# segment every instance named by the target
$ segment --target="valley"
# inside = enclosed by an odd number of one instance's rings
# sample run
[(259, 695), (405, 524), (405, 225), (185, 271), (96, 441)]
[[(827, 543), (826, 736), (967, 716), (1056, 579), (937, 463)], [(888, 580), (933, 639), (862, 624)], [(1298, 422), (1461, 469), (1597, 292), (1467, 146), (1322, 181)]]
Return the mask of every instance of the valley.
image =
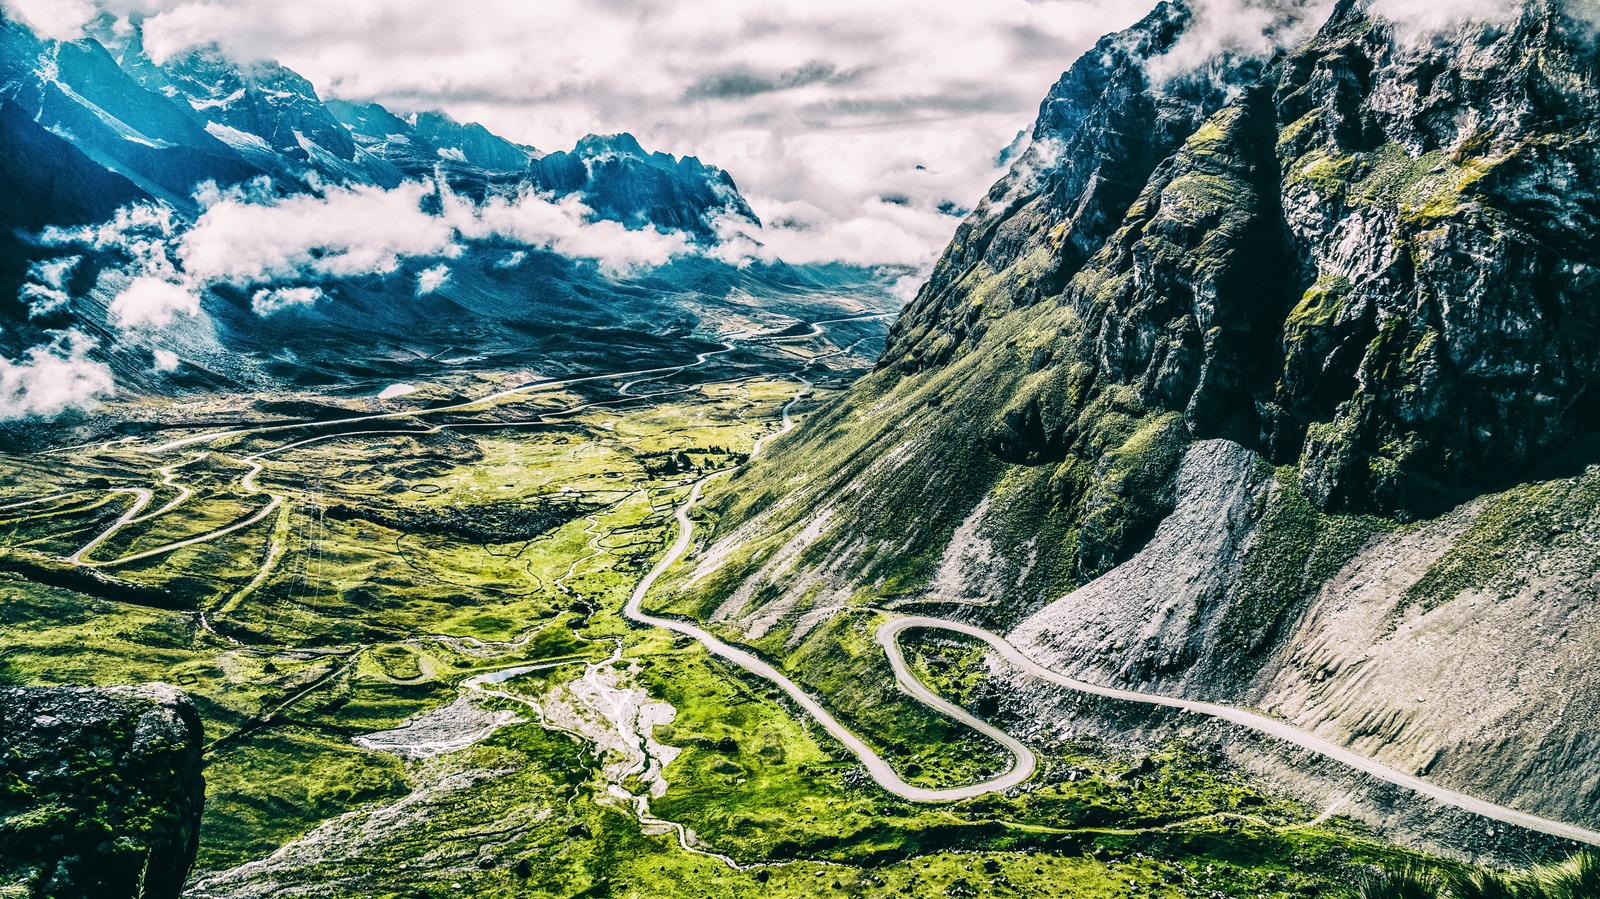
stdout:
[[(323, 412), (314, 420), (272, 421), (219, 399), (191, 404), (171, 428), (4, 460), (3, 675), (9, 682), (103, 684), (156, 680), (176, 683), (195, 697), (206, 725), (208, 797), (192, 896), (416, 894), (466, 883), (474, 895), (568, 895), (613, 887), (651, 895), (814, 895), (817, 888), (877, 896), (934, 883), (984, 896), (1089, 881), (1144, 884), (1189, 896), (1206, 884), (1333, 879), (1350, 864), (1394, 852), (1322, 810), (1254, 792), (1240, 776), (1204, 763), (1205, 749), (1176, 742), (1139, 754), (1067, 740), (1035, 751), (932, 691), (900, 700), (893, 719), (829, 712), (850, 703), (802, 690), (769, 663), (679, 619), (654, 617), (651, 587), (691, 547), (693, 500), (865, 368), (881, 343), (885, 317), (868, 313), (734, 337), (681, 363), (510, 384), (509, 372), (475, 374), (474, 382), (502, 384), (478, 398), (442, 399), (432, 384), (402, 398), (410, 411)], [(948, 638), (909, 633), (902, 652), (924, 676), (982, 676), (971, 654), (951, 669)], [(892, 693), (895, 676), (880, 651), (860, 685)]]

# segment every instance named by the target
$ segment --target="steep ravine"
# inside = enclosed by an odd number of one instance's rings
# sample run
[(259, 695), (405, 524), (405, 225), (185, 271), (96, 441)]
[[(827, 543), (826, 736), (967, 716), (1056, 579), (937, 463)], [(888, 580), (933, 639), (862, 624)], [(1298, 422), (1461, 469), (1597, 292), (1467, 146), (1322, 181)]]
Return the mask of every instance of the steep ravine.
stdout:
[(1600, 825), (1600, 749), (1592, 735), (1600, 625), (1595, 560), (1600, 490), (1592, 432), (1599, 383), (1600, 189), (1600, 57), (1593, 32), (1554, 0), (1529, 0), (1497, 23), (1466, 24), (1435, 35), (1393, 25), (1346, 1), (1297, 45), (1267, 58), (1224, 57), (1168, 80), (1193, 22), (1182, 4), (1165, 3), (1131, 31), (1107, 38), (1066, 73), (1043, 104), (1030, 149), (969, 218), (896, 328), (879, 369), (707, 498), (708, 541), (676, 607), (775, 657), (793, 652), (843, 609), (870, 604), (983, 623), (1085, 680), (1259, 707), (1402, 768), (1509, 805), (1591, 826)]

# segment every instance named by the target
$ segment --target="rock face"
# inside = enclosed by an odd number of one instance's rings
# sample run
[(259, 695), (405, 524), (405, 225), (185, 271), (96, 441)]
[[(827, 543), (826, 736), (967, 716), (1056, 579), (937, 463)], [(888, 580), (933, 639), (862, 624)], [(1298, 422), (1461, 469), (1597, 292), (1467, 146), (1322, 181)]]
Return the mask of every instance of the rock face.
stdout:
[(1165, 3), (1130, 31), (1101, 40), (1049, 93), (1027, 150), (970, 216), (895, 329), (879, 369), (707, 496), (716, 530), (677, 604), (779, 657), (852, 605), (930, 610), (1000, 630), (1062, 671), (1093, 681), (1269, 709), (1396, 765), (1508, 804), (1594, 825), (1600, 772), (1590, 727), (1595, 668), (1573, 657), (1597, 646), (1594, 555), (1600, 462), (1592, 437), (1600, 391), (1600, 123), (1600, 50), (1590, 8), (1548, 0), (1507, 3), (1497, 21), (1467, 21), (1437, 33), (1389, 22), (1346, 0), (1323, 23), (1283, 23), (1284, 49), (1256, 58), (1228, 54), (1194, 65), (1196, 19), (1183, 3)]
[(120, 688), (0, 688), (0, 887), (23, 883), (31, 896), (92, 899), (177, 897), (197, 852), (204, 788), (201, 770), (202, 730), (198, 715), (183, 692), (163, 684)]

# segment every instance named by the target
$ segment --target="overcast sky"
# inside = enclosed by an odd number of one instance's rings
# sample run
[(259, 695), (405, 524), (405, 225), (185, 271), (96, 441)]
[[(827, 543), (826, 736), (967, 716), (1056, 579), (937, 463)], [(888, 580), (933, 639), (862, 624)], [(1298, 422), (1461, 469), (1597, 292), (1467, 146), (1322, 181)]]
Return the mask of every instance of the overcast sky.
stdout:
[[(926, 266), (949, 240), (961, 211), (973, 206), (999, 174), (995, 157), (1036, 115), (1038, 105), (1058, 76), (1100, 36), (1136, 22), (1157, 0), (0, 0), (43, 32), (70, 38), (97, 10), (144, 14), (147, 48), (157, 57), (213, 42), (240, 60), (276, 59), (310, 79), (323, 95), (382, 102), (399, 112), (436, 108), (545, 150), (569, 148), (585, 133), (633, 132), (647, 148), (694, 155), (729, 170), (769, 227), (768, 251), (793, 263), (829, 260)], [(1267, 29), (1284, 41), (1322, 22), (1333, 0), (1193, 0), (1198, 20), (1173, 56), (1197, 61), (1225, 47), (1261, 51)], [(1431, 28), (1469, 17), (1491, 17), (1517, 5), (1506, 0), (1374, 0), (1382, 14)], [(1586, 11), (1600, 6), (1600, 0), (1570, 0)]]
[(941, 203), (970, 208), (998, 175), (994, 158), (1033, 118), (1049, 86), (1099, 35), (1123, 28), (1147, 12), (1152, 0), (434, 0), (2, 0), (43, 30), (67, 37), (97, 7), (146, 13), (147, 46), (156, 56), (214, 41), (239, 59), (274, 58), (309, 78), (324, 95), (377, 100), (400, 110), (437, 108), (541, 149), (569, 148), (583, 134), (631, 131), (649, 148), (694, 155), (729, 170), (763, 219), (810, 225), (778, 253), (798, 263), (809, 257), (920, 264), (938, 254), (957, 220), (938, 211)]

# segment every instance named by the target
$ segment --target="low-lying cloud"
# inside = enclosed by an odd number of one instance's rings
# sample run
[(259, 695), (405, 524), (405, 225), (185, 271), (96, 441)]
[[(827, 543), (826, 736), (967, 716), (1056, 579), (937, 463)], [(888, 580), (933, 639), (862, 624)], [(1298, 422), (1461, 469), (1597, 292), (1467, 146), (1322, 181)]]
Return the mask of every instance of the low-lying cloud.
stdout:
[(396, 272), (403, 259), (460, 253), (450, 222), (421, 210), (423, 199), (433, 193), (433, 186), (415, 181), (390, 190), (376, 187), (329, 188), (323, 196), (305, 194), (274, 198), (266, 189), (239, 190), (207, 196), (205, 210), (177, 244), (176, 255), (187, 275), (206, 283), (224, 283), (239, 287), (298, 278), (340, 278)]
[(1224, 54), (1247, 58), (1264, 58), (1276, 51), (1294, 46), (1307, 38), (1326, 21), (1334, 7), (1334, 0), (1191, 0), (1192, 22), (1169, 52), (1151, 61), (1147, 68), (1152, 80), (1159, 83), (1196, 71)]
[(194, 316), (200, 312), (200, 298), (195, 288), (188, 282), (169, 280), (158, 277), (141, 276), (136, 278), (118, 294), (109, 306), (112, 322), (123, 330), (158, 329), (167, 325), (178, 315)]
[[(495, 197), (479, 204), (431, 181), (409, 182), (392, 189), (366, 186), (328, 188), (320, 195), (273, 196), (262, 186), (208, 195), (198, 221), (178, 238), (172, 256), (190, 278), (206, 284), (227, 284), (239, 287), (289, 280), (323, 280), (394, 273), (409, 259), (455, 259), (474, 241), (497, 240), (553, 252), (574, 260), (587, 260), (609, 275), (621, 275), (664, 264), (697, 249), (685, 234), (651, 229), (631, 230), (616, 222), (592, 219), (593, 212), (575, 195), (558, 200), (532, 191), (513, 197)], [(424, 284), (427, 293), (442, 287), (445, 281), (437, 276)]]
[(448, 283), (451, 278), (451, 271), (445, 263), (424, 270), (418, 274), (416, 291), (419, 296), (425, 296), (436, 292)]
[[(110, 322), (124, 332), (161, 330), (179, 316), (200, 316), (203, 292), (222, 286), (253, 291), (251, 308), (262, 317), (316, 304), (328, 298), (315, 283), (394, 274), (412, 260), (437, 262), (417, 274), (418, 295), (447, 289), (452, 274), (444, 261), (460, 258), (472, 245), (490, 241), (527, 248), (507, 251), (495, 263), (504, 267), (520, 266), (530, 250), (544, 250), (591, 264), (607, 276), (624, 276), (705, 250), (683, 232), (628, 228), (617, 222), (593, 219), (593, 211), (574, 195), (559, 200), (532, 191), (477, 203), (431, 181), (408, 182), (391, 189), (368, 186), (328, 187), (320, 194), (277, 195), (266, 181), (226, 191), (208, 187), (199, 193), (203, 212), (189, 225), (163, 204), (140, 204), (120, 210), (112, 220), (98, 226), (47, 229), (40, 242), (74, 254), (82, 246), (123, 260), (113, 273)], [(35, 265), (23, 295), (36, 316), (69, 304), (66, 284), (82, 257), (73, 254)]]
[(17, 361), (0, 356), (0, 421), (34, 417), (52, 418), (70, 410), (89, 410), (115, 391), (114, 379), (108, 366), (88, 357), (95, 343), (75, 329), (57, 333), (50, 344), (31, 348)]

